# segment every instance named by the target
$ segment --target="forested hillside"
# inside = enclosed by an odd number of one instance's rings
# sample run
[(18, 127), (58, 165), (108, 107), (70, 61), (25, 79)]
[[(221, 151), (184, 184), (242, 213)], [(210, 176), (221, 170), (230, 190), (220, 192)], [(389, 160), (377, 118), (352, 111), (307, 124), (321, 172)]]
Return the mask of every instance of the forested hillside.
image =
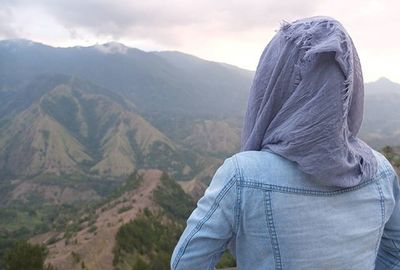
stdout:
[[(253, 72), (225, 64), (208, 61), (179, 52), (146, 52), (115, 42), (86, 47), (57, 48), (26, 40), (0, 40), (0, 258), (18, 239), (46, 245), (46, 249), (31, 247), (24, 244), (17, 246), (23, 250), (34, 250), (47, 257), (46, 261), (60, 269), (166, 269), (167, 258), (184, 225), (185, 220), (205, 190), (216, 170), (226, 158), (239, 150), (240, 134)], [(360, 137), (377, 150), (381, 150), (396, 167), (400, 168), (400, 85), (383, 78), (365, 85), (365, 111)], [(222, 265), (228, 266), (233, 264), (232, 258), (225, 254)], [(0, 260), (0, 270), (5, 260)], [(152, 235), (144, 240), (143, 235)]]

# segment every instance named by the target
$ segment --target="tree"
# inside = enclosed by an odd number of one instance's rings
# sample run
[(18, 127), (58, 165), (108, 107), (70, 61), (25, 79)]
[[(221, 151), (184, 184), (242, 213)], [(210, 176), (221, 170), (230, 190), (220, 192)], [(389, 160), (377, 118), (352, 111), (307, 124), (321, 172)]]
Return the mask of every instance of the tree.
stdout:
[(136, 261), (136, 262), (132, 268), (132, 270), (151, 270), (149, 265), (148, 265), (139, 255)]
[(13, 247), (6, 251), (4, 257), (5, 269), (10, 270), (54, 270), (55, 268), (50, 265), (45, 266), (44, 264), (46, 257), (48, 253), (47, 247), (43, 245), (31, 244), (26, 241), (17, 241)]

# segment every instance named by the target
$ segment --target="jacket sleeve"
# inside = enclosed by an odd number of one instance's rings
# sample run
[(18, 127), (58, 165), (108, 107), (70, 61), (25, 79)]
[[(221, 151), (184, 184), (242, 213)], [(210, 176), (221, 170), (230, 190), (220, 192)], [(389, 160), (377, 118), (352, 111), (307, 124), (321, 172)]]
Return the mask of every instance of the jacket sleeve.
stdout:
[(392, 167), (393, 175), (392, 179), (393, 181), (393, 193), (395, 200), (395, 205), (392, 213), (389, 219), (385, 225), (378, 252), (376, 260), (375, 270), (400, 270), (400, 190), (399, 186), (398, 177), (396, 173)]
[(187, 225), (178, 242), (173, 252), (170, 263), (171, 269), (177, 270), (180, 269), (201, 270), (214, 269), (223, 252), (227, 249), (227, 244), (233, 236), (235, 231), (236, 191), (236, 172), (233, 157), (225, 160), (223, 164), (218, 168), (203, 196), (198, 202), (196, 208), (191, 214), (187, 221)]

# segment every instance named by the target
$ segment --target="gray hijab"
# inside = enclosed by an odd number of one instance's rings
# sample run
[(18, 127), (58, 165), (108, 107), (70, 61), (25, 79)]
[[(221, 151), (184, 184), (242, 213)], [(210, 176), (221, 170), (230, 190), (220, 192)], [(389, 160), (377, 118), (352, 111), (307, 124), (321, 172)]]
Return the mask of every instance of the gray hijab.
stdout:
[(356, 50), (350, 37), (342, 25), (334, 19), (327, 17), (311, 17), (289, 23), (285, 22), (264, 50), (262, 54), (251, 86), (241, 139), (241, 151), (255, 150), (260, 151), (267, 149), (296, 163), (302, 171), (315, 177), (326, 185), (342, 187), (350, 187), (358, 184), (364, 179), (369, 179), (375, 175), (377, 168), (377, 162), (371, 148), (357, 136), (363, 117), (364, 87), (361, 67)]

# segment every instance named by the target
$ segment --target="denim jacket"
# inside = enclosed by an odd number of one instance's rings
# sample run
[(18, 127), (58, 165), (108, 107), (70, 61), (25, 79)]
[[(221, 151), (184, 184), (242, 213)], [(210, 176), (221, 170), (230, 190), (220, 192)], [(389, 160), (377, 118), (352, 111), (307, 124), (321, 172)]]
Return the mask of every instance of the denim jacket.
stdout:
[(174, 250), (171, 260), (171, 269), (198, 270), (214, 269), (223, 252), (227, 249), (236, 257), (238, 269), (245, 270), (272, 269), (334, 269), (367, 270), (400, 269), (400, 224), (399, 185), (396, 173), (385, 157), (377, 151), (373, 151), (378, 160), (379, 166), (377, 174), (371, 179), (363, 179), (359, 185), (349, 188), (338, 188), (323, 185), (300, 171), (294, 163), (268, 150), (240, 152), (226, 159), (216, 172), (208, 188), (187, 221), (187, 225)]

